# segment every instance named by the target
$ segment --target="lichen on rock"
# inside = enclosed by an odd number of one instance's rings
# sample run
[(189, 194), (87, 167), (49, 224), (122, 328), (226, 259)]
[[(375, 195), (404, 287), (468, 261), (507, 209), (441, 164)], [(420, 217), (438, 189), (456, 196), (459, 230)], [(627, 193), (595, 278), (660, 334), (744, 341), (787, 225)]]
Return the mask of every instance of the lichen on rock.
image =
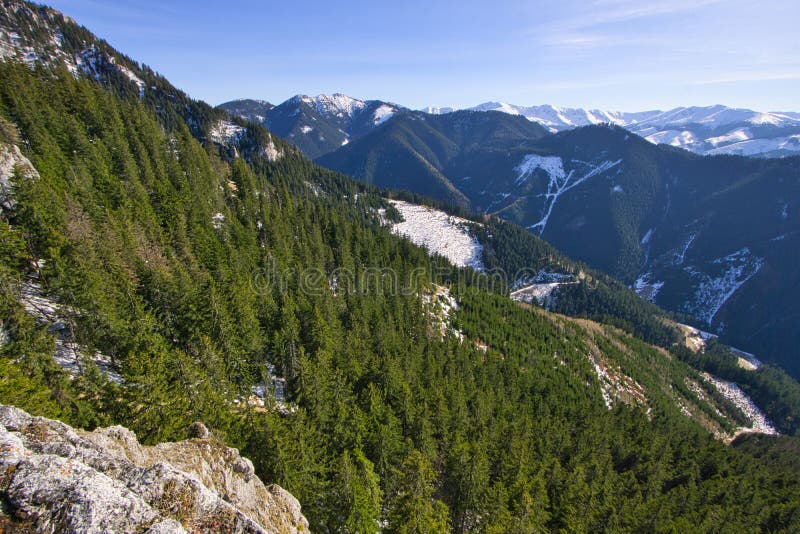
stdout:
[(132, 432), (120, 425), (90, 432), (74, 429), (61, 422), (32, 416), (14, 407), (0, 405), (0, 523), (0, 531), (35, 532), (147, 532), (154, 533), (196, 531), (213, 532), (292, 533), (308, 531), (308, 523), (302, 514), (299, 501), (277, 485), (265, 486), (254, 473), (253, 464), (207, 432), (206, 437), (148, 447), (140, 445)]

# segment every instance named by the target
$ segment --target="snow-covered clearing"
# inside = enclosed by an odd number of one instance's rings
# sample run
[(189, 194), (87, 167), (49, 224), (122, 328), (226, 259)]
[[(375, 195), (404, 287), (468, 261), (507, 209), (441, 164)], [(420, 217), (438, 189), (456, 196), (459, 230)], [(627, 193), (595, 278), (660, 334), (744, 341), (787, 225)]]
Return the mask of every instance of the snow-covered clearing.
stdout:
[(695, 352), (704, 352), (707, 346), (707, 342), (711, 339), (715, 339), (719, 337), (714, 334), (703, 331), (693, 326), (681, 323), (676, 323), (678, 327), (684, 335), (684, 343), (687, 347)]
[(527, 181), (535, 170), (540, 169), (544, 170), (551, 178), (561, 181), (566, 177), (561, 158), (556, 156), (542, 156), (534, 154), (528, 154), (523, 159), (519, 165), (514, 169), (518, 174), (516, 181), (516, 185), (521, 185)]
[(289, 415), (297, 411), (297, 405), (287, 399), (286, 388), (287, 386), (285, 378), (278, 376), (275, 367), (270, 364), (266, 364), (265, 368), (266, 374), (266, 379), (260, 383), (250, 388), (250, 396), (246, 399), (241, 397), (233, 402), (238, 404), (244, 401), (249, 405), (258, 408), (264, 409), (270, 407), (283, 415)]
[(460, 267), (470, 267), (477, 270), (483, 270), (482, 256), (483, 248), (469, 232), (469, 226), (477, 223), (461, 218), (452, 216), (442, 211), (428, 207), (391, 199), (390, 203), (401, 213), (404, 220), (392, 225), (392, 232), (405, 237), (417, 245), (425, 247), (430, 253), (444, 256), (454, 265)]

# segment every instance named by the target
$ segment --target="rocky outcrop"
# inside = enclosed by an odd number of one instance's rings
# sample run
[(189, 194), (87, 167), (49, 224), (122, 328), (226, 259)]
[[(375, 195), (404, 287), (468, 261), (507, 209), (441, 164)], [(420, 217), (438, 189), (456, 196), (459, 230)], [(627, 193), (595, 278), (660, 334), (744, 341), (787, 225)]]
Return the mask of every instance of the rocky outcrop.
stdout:
[[(14, 197), (12, 179), (17, 172), (20, 176), (27, 179), (38, 179), (39, 174), (28, 159), (23, 155), (18, 146), (14, 145), (10, 145), (0, 142), (0, 206), (3, 210), (10, 211), (14, 209), (16, 205), (16, 201)], [(3, 126), (0, 122), (0, 127)]]
[(32, 416), (14, 407), (0, 405), (0, 532), (142, 532), (155, 533), (178, 532), (294, 533), (308, 531), (308, 525), (295, 498), (277, 485), (265, 486), (256, 476), (251, 462), (209, 434), (180, 442), (142, 447), (131, 430), (118, 426), (86, 432), (57, 421)]

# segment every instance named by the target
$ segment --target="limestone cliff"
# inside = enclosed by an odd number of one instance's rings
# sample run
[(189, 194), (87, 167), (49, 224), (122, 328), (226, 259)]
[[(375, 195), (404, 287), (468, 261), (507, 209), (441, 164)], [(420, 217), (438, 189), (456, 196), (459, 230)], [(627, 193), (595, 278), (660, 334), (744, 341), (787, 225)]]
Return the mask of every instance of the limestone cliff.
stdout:
[(285, 533), (308, 532), (308, 524), (295, 497), (276, 485), (266, 486), (255, 476), (252, 463), (212, 436), (200, 424), (193, 434), (199, 437), (180, 442), (142, 447), (131, 430), (118, 426), (88, 432), (72, 428), (61, 422), (32, 416), (14, 407), (0, 405), (0, 532), (200, 532)]

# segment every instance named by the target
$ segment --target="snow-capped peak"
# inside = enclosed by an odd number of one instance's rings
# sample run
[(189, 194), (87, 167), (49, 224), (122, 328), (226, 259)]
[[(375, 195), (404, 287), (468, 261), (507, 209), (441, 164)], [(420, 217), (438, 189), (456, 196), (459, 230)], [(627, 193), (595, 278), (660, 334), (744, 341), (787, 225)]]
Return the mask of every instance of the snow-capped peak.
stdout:
[[(499, 111), (514, 115), (520, 115), (555, 132), (591, 125), (610, 123), (626, 128), (653, 143), (666, 143), (702, 154), (732, 154), (773, 157), (800, 154), (800, 112), (762, 112), (719, 105), (686, 107), (682, 106), (667, 110), (655, 110), (636, 112), (626, 112), (591, 109), (562, 107), (551, 105), (521, 106), (499, 101), (489, 101), (467, 109), (475, 111)], [(448, 108), (427, 108), (422, 111), (439, 114), (453, 111)], [(779, 128), (785, 131), (779, 132), (774, 129)]]
[(352, 117), (354, 113), (363, 109), (367, 104), (363, 101), (356, 99), (340, 93), (334, 93), (333, 95), (321, 94), (312, 99), (319, 113), (325, 115), (343, 117), (345, 116)]
[(513, 115), (518, 115), (522, 114), (520, 111), (520, 107), (503, 102), (486, 102), (474, 107), (469, 109), (476, 111), (498, 111), (506, 113)]

